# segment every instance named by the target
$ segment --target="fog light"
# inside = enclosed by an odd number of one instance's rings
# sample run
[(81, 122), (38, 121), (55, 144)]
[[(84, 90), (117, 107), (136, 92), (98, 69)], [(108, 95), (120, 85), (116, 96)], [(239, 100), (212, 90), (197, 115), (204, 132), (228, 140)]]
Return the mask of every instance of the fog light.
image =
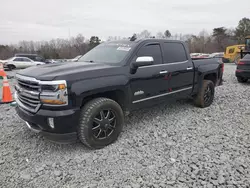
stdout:
[(54, 118), (48, 118), (48, 123), (51, 128), (54, 129)]

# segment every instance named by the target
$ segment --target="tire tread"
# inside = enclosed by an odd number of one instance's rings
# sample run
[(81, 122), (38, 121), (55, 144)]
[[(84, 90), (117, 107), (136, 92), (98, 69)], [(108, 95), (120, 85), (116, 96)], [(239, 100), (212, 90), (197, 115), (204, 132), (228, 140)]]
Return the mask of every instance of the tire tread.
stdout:
[(203, 84), (201, 89), (199, 91), (197, 95), (194, 99), (194, 104), (198, 107), (203, 108), (207, 107), (204, 102), (204, 98), (203, 97), (204, 93), (204, 89), (208, 86), (206, 85), (213, 84), (213, 88), (214, 87), (214, 83), (210, 80), (203, 80)]
[[(79, 125), (77, 129), (78, 129), (77, 131), (78, 137), (82, 143), (86, 146), (91, 149), (95, 149), (98, 147), (94, 147), (90, 145), (87, 138), (86, 137), (84, 133), (84, 128), (87, 128), (88, 130), (88, 126), (87, 125), (90, 120), (91, 115), (94, 110), (96, 107), (105, 103), (112, 103), (119, 106), (120, 107), (118, 103), (113, 100), (112, 100), (108, 98), (100, 97), (101, 98), (96, 98), (88, 102), (83, 106), (80, 116), (80, 120)], [(101, 146), (100, 148), (102, 148)]]

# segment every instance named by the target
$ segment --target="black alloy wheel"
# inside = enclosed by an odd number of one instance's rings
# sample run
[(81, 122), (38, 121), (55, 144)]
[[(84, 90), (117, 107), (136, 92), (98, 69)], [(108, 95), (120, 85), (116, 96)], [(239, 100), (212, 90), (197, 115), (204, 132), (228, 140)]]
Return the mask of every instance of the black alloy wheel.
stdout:
[(92, 129), (93, 135), (95, 138), (100, 140), (105, 139), (110, 136), (114, 131), (116, 127), (116, 117), (114, 112), (110, 109), (106, 110), (101, 110), (95, 117), (93, 121), (93, 125)]
[(213, 103), (214, 98), (215, 88), (214, 83), (210, 80), (203, 80), (203, 83), (197, 95), (195, 96), (194, 101), (195, 105), (202, 108), (205, 108), (209, 106)]
[(111, 99), (101, 97), (92, 100), (86, 103), (82, 108), (80, 114), (79, 124), (77, 130), (78, 137), (83, 144), (88, 147), (94, 149), (100, 149), (116, 141), (120, 134), (122, 130), (124, 122), (124, 113), (120, 105), (115, 101)]
[(205, 103), (209, 103), (209, 101), (210, 101), (213, 94), (212, 90), (209, 85), (208, 85), (205, 90), (204, 97), (204, 101)]

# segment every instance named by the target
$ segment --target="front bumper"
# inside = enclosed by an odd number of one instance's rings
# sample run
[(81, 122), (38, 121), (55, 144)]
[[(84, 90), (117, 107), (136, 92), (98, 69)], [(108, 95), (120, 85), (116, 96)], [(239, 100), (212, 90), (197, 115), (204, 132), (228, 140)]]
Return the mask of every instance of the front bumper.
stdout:
[(7, 64), (3, 64), (3, 68), (5, 69), (9, 69)]
[[(76, 131), (79, 120), (80, 112), (79, 110), (70, 110), (56, 111), (46, 110), (40, 109), (36, 114), (32, 114), (23, 109), (20, 106), (16, 106), (16, 111), (19, 117), (26, 122), (26, 125), (33, 131), (41, 134), (49, 140), (59, 143), (71, 143), (76, 141), (77, 140), (77, 136)], [(54, 122), (54, 126), (52, 128), (49, 123), (48, 118), (53, 118)]]
[(235, 73), (236, 77), (239, 77), (246, 78), (250, 79), (250, 70), (243, 70), (237, 69)]

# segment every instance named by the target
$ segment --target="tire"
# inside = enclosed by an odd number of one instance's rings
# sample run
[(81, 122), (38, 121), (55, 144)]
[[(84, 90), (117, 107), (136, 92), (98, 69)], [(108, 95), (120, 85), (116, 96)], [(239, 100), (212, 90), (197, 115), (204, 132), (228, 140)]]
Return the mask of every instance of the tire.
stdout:
[(15, 65), (7, 65), (8, 69), (11, 71), (16, 68)]
[(202, 86), (202, 87), (199, 91), (199, 92), (195, 98), (194, 97), (194, 102), (197, 107), (205, 108), (210, 106), (213, 102), (214, 99), (215, 87), (213, 82), (209, 80), (204, 80)]
[[(79, 124), (77, 128), (77, 132), (79, 140), (87, 147), (93, 149), (100, 149), (116, 141), (120, 134), (123, 128), (124, 120), (124, 116), (123, 111), (118, 103), (110, 99), (106, 98), (97, 98), (90, 101), (86, 104), (83, 107), (80, 114), (80, 119)], [(106, 139), (105, 136), (105, 129), (106, 131)], [(109, 110), (109, 116), (107, 115)]]
[(249, 80), (247, 78), (239, 77), (237, 77), (237, 81), (240, 83), (245, 83)]

